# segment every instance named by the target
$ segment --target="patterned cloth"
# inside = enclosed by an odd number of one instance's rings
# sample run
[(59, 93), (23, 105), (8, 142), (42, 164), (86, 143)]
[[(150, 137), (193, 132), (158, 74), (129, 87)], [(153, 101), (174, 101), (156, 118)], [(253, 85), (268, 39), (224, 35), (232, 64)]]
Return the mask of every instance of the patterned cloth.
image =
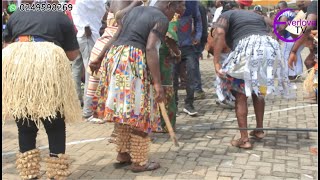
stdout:
[(23, 35), (15, 39), (16, 42), (42, 42), (47, 41), (42, 38), (37, 36)]
[[(90, 55), (90, 61), (91, 61), (95, 60), (109, 40), (111, 39), (116, 32), (117, 31), (117, 27), (111, 26), (109, 23), (108, 26), (105, 30), (104, 34), (99, 38), (98, 39), (95, 44)], [(98, 76), (91, 76), (89, 77), (89, 81), (87, 93), (87, 97), (93, 97), (96, 91), (100, 79), (98, 74)], [(100, 74), (102, 69), (99, 70)], [(108, 16), (109, 18), (109, 15), (112, 13), (109, 13)], [(89, 68), (88, 68), (86, 69), (91, 69)], [(112, 23), (111, 21), (110, 23)]]
[(126, 45), (122, 45), (120, 46), (113, 46), (109, 51), (106, 58), (103, 62), (102, 66), (103, 70), (101, 73), (101, 78), (95, 95), (93, 98), (93, 108), (94, 116), (110, 122), (114, 122), (129, 125), (147, 133), (161, 130), (160, 119), (160, 112), (157, 104), (154, 98), (155, 91), (151, 83), (151, 73), (147, 70), (146, 57), (142, 50)]
[[(172, 126), (174, 129), (176, 122), (176, 115), (177, 109), (174, 92), (173, 83), (173, 71), (174, 65), (176, 60), (171, 56), (170, 50), (164, 42), (161, 46), (159, 51), (160, 57), (159, 56), (160, 62), (160, 66), (161, 80), (165, 93), (166, 101), (165, 107)], [(168, 30), (166, 36), (176, 41), (177, 43), (178, 39), (177, 33), (178, 19), (178, 14), (176, 14), (172, 21), (169, 24)], [(161, 127), (164, 129), (161, 131), (168, 131), (165, 122), (161, 114)]]
[[(235, 98), (232, 94), (228, 95), (224, 95), (223, 93), (224, 91), (228, 91), (231, 90), (226, 88), (229, 88), (228, 84), (231, 84), (232, 86), (232, 82), (228, 81), (231, 79), (229, 78), (221, 78), (218, 76), (216, 76), (215, 89), (216, 87), (216, 93), (218, 97), (218, 98), (221, 102), (223, 101), (230, 102), (235, 101)], [(222, 64), (226, 61), (229, 55), (228, 53), (221, 53), (220, 62)], [(222, 84), (222, 86), (219, 85)]]
[(247, 97), (252, 95), (252, 93), (259, 95), (282, 95), (288, 98), (291, 93), (290, 90), (292, 88), (288, 79), (288, 67), (285, 61), (281, 55), (280, 45), (277, 41), (268, 36), (252, 35), (242, 39), (236, 47), (234, 51), (231, 52), (225, 61), (222, 66), (222, 71), (227, 74), (227, 80), (220, 83), (220, 87), (222, 90), (222, 95), (226, 97), (232, 97), (231, 90), (245, 94)]

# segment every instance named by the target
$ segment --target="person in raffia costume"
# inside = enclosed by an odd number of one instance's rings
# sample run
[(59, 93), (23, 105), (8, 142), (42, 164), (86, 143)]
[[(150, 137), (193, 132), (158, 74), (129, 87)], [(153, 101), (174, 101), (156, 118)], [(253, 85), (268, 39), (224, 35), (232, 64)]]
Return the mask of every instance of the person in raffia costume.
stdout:
[[(2, 102), (4, 105), (2, 111), (3, 124), (5, 121), (5, 117), (13, 116), (18, 128), (19, 150), (16, 163), (19, 174), (22, 179), (35, 179), (40, 177), (40, 150), (36, 148), (36, 139), (37, 133), (42, 122), (48, 136), (50, 155), (44, 159), (47, 167), (46, 172), (47, 178), (62, 179), (66, 178), (70, 174), (68, 157), (65, 153), (66, 149), (66, 122), (72, 122), (77, 120), (81, 120), (81, 108), (78, 102), (77, 95), (71, 73), (70, 64), (69, 60), (74, 60), (79, 54), (79, 49), (73, 24), (63, 12), (24, 12), (17, 10), (10, 18), (3, 35), (6, 44), (2, 52)], [(46, 28), (46, 32), (41, 30)]]
[[(96, 60), (88, 64), (93, 71), (98, 71), (102, 64), (103, 69), (97, 91), (92, 101), (96, 107), (95, 114), (100, 118), (117, 123), (115, 127), (117, 132), (116, 141), (118, 155), (117, 160), (121, 163), (125, 163), (132, 164), (130, 169), (134, 172), (138, 172), (154, 170), (160, 167), (159, 163), (148, 160), (149, 146), (150, 140), (149, 133), (160, 127), (160, 113), (157, 103), (162, 102), (164, 98), (164, 92), (161, 83), (159, 64), (159, 50), (160, 46), (163, 41), (168, 28), (169, 22), (173, 17), (177, 9), (179, 2), (175, 1), (158, 1), (154, 7), (136, 7), (131, 10), (118, 25), (118, 29), (116, 33), (110, 41), (106, 45)], [(103, 61), (104, 53), (109, 50), (105, 61)]]
[[(139, 6), (143, 3), (141, 0), (133, 0), (131, 1), (111, 1), (110, 3), (110, 7), (107, 19), (107, 26), (103, 34), (96, 42), (94, 46), (90, 55), (90, 62), (95, 60), (103, 49), (103, 48), (116, 32), (118, 27), (117, 22), (121, 20), (124, 15), (134, 7)], [(98, 73), (94, 74), (90, 71), (90, 68), (86, 68), (91, 72), (88, 72), (92, 75), (90, 76), (89, 81), (88, 88), (86, 96), (93, 98), (98, 86), (102, 69), (100, 69)], [(88, 120), (91, 122), (99, 124), (105, 123), (106, 121), (100, 119), (93, 116)]]

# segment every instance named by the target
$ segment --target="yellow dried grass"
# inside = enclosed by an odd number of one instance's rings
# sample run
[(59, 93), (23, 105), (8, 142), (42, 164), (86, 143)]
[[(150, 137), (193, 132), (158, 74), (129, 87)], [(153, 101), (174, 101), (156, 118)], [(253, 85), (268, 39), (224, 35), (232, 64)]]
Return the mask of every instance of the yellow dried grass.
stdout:
[(2, 103), (3, 107), (2, 111), (3, 125), (5, 121), (4, 117), (11, 115), (17, 118), (21, 118), (30, 117), (36, 124), (39, 128), (41, 118), (47, 117), (52, 119), (56, 116), (58, 111), (65, 117), (65, 122), (71, 122), (81, 120), (81, 109), (71, 72), (70, 63), (63, 49), (49, 42), (17, 42), (11, 44), (2, 50)]
[(305, 80), (303, 84), (304, 90), (307, 93), (314, 93), (315, 85), (314, 87), (315, 83), (314, 85), (315, 68), (311, 68), (309, 71), (309, 73)]

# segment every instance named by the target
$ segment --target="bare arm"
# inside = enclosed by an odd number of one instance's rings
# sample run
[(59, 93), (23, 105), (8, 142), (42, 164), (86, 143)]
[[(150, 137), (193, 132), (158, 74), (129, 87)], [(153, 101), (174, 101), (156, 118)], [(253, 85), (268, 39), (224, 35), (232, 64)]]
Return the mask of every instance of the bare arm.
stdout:
[(166, 37), (165, 42), (166, 40), (166, 45), (167, 45), (170, 52), (171, 57), (173, 57), (175, 61), (174, 63), (179, 63), (181, 60), (181, 52), (176, 41), (168, 37)]
[(146, 46), (146, 55), (148, 70), (149, 68), (152, 78), (154, 87), (156, 91), (156, 96), (155, 98), (157, 102), (161, 102), (164, 98), (164, 94), (161, 82), (160, 68), (159, 57), (159, 51), (161, 43), (161, 39), (159, 38), (164, 38), (167, 31), (169, 22), (161, 21), (163, 22), (159, 21), (151, 31), (149, 34)]
[(222, 52), (225, 44), (226, 44), (225, 39), (225, 30), (223, 28), (217, 27), (216, 32), (216, 34), (214, 38), (214, 45), (215, 43), (214, 50), (214, 62), (215, 70), (217, 74), (217, 75), (222, 76), (222, 74), (218, 71), (221, 69), (220, 58)]
[[(293, 68), (293, 64), (295, 64), (297, 59), (296, 54), (300, 46), (307, 40), (310, 35), (311, 31), (314, 27), (312, 26), (307, 26), (304, 35), (298, 40), (294, 43), (294, 45), (291, 50), (288, 62), (290, 68)], [(309, 14), (307, 18), (307, 21), (316, 21), (317, 19), (317, 15), (313, 14)]]
[(72, 61), (76, 60), (77, 58), (80, 54), (80, 52), (78, 48), (77, 50), (69, 51), (65, 51), (66, 54), (69, 60)]
[(112, 45), (118, 38), (122, 29), (122, 24), (120, 24), (119, 23), (118, 28), (115, 34), (114, 35), (107, 43), (99, 54), (96, 59), (90, 62), (89, 61), (89, 66), (92, 72), (93, 73), (98, 71), (101, 65), (101, 61), (102, 62), (104, 57), (106, 53), (111, 47)]
[[(113, 36), (104, 47), (103, 49), (98, 56), (97, 59), (98, 60), (102, 61), (102, 60), (104, 56), (107, 51), (117, 39), (120, 34), (122, 27), (122, 23), (121, 21), (124, 15), (133, 8), (142, 4), (142, 1), (138, 0), (133, 0), (130, 5), (123, 9), (118, 12), (115, 17), (118, 25), (118, 28), (116, 32)], [(123, 3), (121, 2), (112, 2), (115, 3)]]
[(149, 35), (146, 48), (146, 51), (147, 65), (151, 73), (153, 81), (153, 84), (156, 86), (160, 85), (161, 87), (161, 82), (160, 71), (159, 66), (160, 68), (159, 59), (159, 50), (161, 43), (160, 39), (158, 37), (155, 33), (151, 32)]
[(108, 50), (110, 49), (112, 45), (118, 38), (121, 32), (122, 28), (122, 24), (120, 24), (119, 23), (118, 28), (116, 32), (113, 36), (107, 43), (104, 47), (102, 51), (100, 53), (98, 57), (99, 59), (102, 58), (103, 58), (103, 57), (107, 51)]
[[(312, 26), (308, 26), (307, 25), (306, 30), (304, 34), (299, 40), (295, 42), (294, 46), (291, 51), (291, 52), (295, 53), (297, 52), (299, 48), (310, 35), (311, 31), (314, 27)], [(317, 21), (317, 16), (314, 14), (309, 14), (307, 18), (307, 21)]]
[(217, 22), (215, 26), (216, 26), (215, 33), (213, 41), (215, 45), (214, 46), (214, 64), (216, 73), (219, 77), (223, 77), (223, 75), (220, 71), (221, 67), (220, 60), (221, 53), (226, 45), (225, 34), (226, 36), (226, 29), (228, 28), (228, 24), (226, 19), (220, 17)]

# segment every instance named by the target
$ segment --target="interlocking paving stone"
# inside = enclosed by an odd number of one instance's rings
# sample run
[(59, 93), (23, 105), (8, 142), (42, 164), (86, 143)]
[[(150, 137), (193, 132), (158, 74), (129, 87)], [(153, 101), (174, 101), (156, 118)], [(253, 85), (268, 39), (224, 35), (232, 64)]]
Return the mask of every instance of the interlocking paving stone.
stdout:
[[(113, 128), (113, 124), (91, 124), (87, 122), (79, 122), (72, 124), (67, 124), (67, 142), (78, 142), (67, 146), (66, 153), (70, 155), (72, 160), (71, 173), (68, 179), (153, 179), (174, 179), (241, 180), (250, 179), (269, 180), (318, 179), (318, 155), (310, 153), (310, 148), (318, 148), (317, 132), (310, 133), (302, 132), (285, 132), (266, 131), (266, 137), (259, 141), (250, 139), (254, 146), (252, 150), (245, 150), (230, 146), (230, 141), (240, 137), (238, 130), (215, 130), (214, 127), (237, 127), (234, 110), (224, 109), (215, 104), (216, 93), (213, 86), (214, 74), (212, 59), (200, 61), (202, 76), (203, 88), (206, 93), (206, 100), (195, 100), (195, 108), (200, 110), (200, 115), (196, 117), (190, 117), (183, 113), (177, 118), (177, 137), (180, 144), (178, 148), (173, 146), (168, 134), (153, 134), (153, 143), (151, 147), (150, 158), (159, 161), (162, 167), (158, 170), (140, 173), (134, 173), (126, 169), (115, 169), (113, 165), (116, 161), (115, 145), (110, 143), (106, 139), (93, 142), (79, 143), (78, 141), (99, 138), (109, 138)], [(303, 99), (302, 82), (297, 82), (297, 99), (280, 99), (266, 100), (264, 127), (317, 128), (318, 107), (310, 106), (312, 101)], [(17, 128), (13, 121), (8, 121), (2, 128), (2, 179), (19, 179), (15, 166), (15, 154), (18, 150)], [(249, 110), (248, 127), (255, 127), (255, 117), (251, 98), (248, 98)], [(48, 146), (48, 141), (44, 130), (42, 126), (38, 133), (37, 146)], [(185, 90), (179, 90), (179, 111), (183, 109)], [(48, 149), (41, 149), (42, 157), (48, 155)], [(42, 167), (41, 172), (44, 178), (45, 164), (41, 163)], [(298, 109), (284, 109), (296, 107)]]

